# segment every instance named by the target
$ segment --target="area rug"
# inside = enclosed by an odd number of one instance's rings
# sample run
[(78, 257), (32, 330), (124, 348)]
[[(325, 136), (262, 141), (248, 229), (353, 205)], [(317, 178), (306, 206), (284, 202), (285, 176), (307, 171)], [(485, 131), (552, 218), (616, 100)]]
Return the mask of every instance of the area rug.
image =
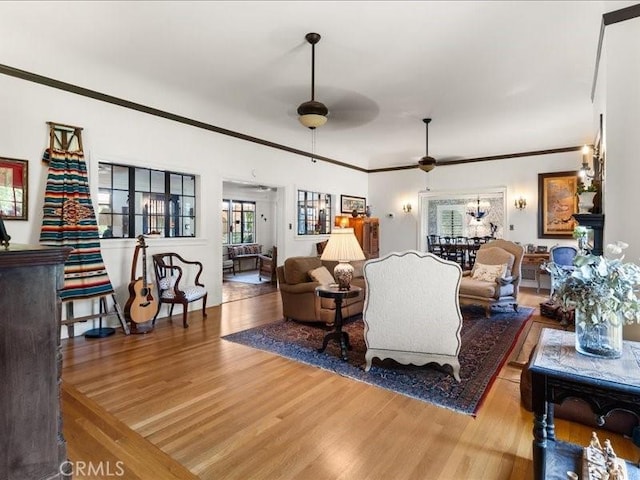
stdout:
[(226, 303), (271, 293), (277, 291), (277, 286), (270, 283), (252, 284), (248, 283), (232, 282), (228, 282), (224, 281), (222, 287), (222, 303)]
[(376, 358), (369, 372), (364, 371), (366, 347), (363, 336), (363, 322), (361, 316), (347, 322), (343, 329), (349, 333), (352, 349), (348, 353), (349, 360), (345, 362), (339, 359), (339, 346), (332, 340), (323, 354), (317, 352), (327, 331), (316, 324), (303, 324), (292, 321), (279, 321), (225, 336), (223, 339), (270, 352), (369, 384), (462, 413), (474, 416), (527, 321), (533, 312), (534, 308), (520, 307), (518, 313), (512, 310), (494, 313), (490, 318), (486, 318), (483, 309), (469, 308), (463, 310), (462, 344), (459, 356), (461, 383), (452, 378), (450, 366), (441, 367), (435, 363), (425, 366), (401, 365), (392, 360), (380, 361)]
[(269, 284), (270, 280), (264, 277), (260, 280), (257, 270), (251, 270), (253, 271), (239, 272), (235, 274), (229, 273), (225, 273), (223, 276), (223, 282), (228, 282), (245, 283), (258, 285), (263, 284)]

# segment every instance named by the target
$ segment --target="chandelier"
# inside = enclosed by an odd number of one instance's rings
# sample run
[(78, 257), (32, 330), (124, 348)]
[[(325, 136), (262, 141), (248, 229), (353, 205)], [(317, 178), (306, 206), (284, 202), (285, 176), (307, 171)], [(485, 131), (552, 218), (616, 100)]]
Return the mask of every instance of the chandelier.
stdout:
[(478, 221), (485, 217), (489, 213), (490, 207), (490, 203), (484, 200), (482, 202), (478, 196), (477, 200), (474, 202), (469, 202), (466, 207), (466, 213), (473, 218)]

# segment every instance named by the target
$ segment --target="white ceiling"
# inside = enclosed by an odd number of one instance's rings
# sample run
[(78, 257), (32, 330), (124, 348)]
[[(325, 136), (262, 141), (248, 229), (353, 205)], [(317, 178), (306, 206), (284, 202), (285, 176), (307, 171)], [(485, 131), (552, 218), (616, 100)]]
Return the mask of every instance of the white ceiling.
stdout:
[[(310, 98), (311, 48), (303, 36), (312, 31), (323, 35), (316, 49), (316, 99), (326, 104), (330, 111), (328, 123), (317, 131), (316, 153), (369, 169), (413, 164), (425, 154), (425, 130), (422, 118), (433, 117), (429, 130), (429, 154), (437, 159), (469, 158), (572, 146), (592, 141), (594, 134), (591, 92), (602, 14), (636, 2), (601, 1), (463, 1), (247, 2), (164, 1), (160, 2), (0, 2), (0, 27), (4, 33), (0, 48), (0, 63), (122, 97), (295, 148), (311, 151), (311, 133), (297, 122), (296, 107)], [(180, 111), (180, 104), (159, 101), (161, 89), (182, 91), (200, 104), (201, 110)], [(129, 91), (118, 87), (128, 78)]]

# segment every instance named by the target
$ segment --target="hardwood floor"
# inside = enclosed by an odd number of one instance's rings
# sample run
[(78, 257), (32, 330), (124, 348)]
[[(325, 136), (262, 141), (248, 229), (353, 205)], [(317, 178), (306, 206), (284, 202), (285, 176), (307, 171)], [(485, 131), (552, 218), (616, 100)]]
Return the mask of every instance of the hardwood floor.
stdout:
[[(114, 336), (98, 340), (79, 338), (63, 340), (63, 377), (62, 400), (64, 429), (70, 460), (76, 468), (74, 478), (108, 478), (78, 468), (87, 465), (111, 469), (119, 478), (136, 479), (358, 479), (525, 479), (531, 476), (532, 415), (519, 405), (519, 369), (506, 365), (498, 376), (476, 418), (470, 417), (241, 345), (221, 340), (221, 336), (282, 318), (279, 292), (209, 308), (206, 321), (197, 311), (189, 315), (190, 328), (183, 330), (179, 312), (172, 320), (160, 319), (153, 333), (125, 337), (120, 331)], [(580, 443), (587, 443), (592, 429), (557, 419), (557, 437)], [(620, 456), (637, 459), (638, 453), (629, 440), (607, 432)], [(546, 296), (527, 289), (521, 293), (523, 305), (537, 306)]]

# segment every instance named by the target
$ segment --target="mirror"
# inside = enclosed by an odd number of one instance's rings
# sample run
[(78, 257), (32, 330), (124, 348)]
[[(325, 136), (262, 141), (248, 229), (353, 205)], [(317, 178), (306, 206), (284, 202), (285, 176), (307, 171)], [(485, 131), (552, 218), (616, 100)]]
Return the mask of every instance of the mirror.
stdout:
[(0, 157), (0, 214), (4, 220), (28, 220), (28, 161), (5, 158)]

